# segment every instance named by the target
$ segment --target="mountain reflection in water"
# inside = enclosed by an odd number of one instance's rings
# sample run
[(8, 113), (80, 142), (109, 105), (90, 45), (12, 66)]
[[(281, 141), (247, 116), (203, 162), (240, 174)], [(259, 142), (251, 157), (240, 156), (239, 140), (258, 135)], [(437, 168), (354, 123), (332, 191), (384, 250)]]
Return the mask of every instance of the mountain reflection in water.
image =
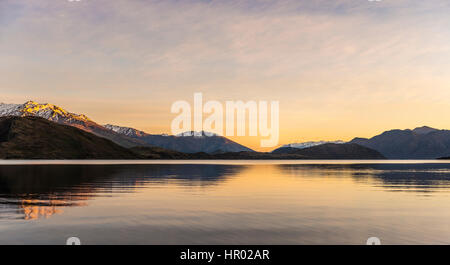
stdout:
[(79, 236), (84, 244), (364, 244), (368, 237), (375, 236), (381, 238), (383, 244), (450, 244), (450, 163), (425, 163), (387, 164), (358, 162), (326, 163), (320, 164), (268, 162), (261, 161), (242, 164), (205, 162), (194, 164), (172, 164), (44, 165), (0, 165), (0, 244), (63, 244), (68, 236)]
[(107, 196), (111, 193), (120, 193), (131, 192), (148, 184), (157, 185), (174, 183), (178, 185), (197, 186), (217, 185), (243, 168), (245, 166), (205, 165), (201, 166), (197, 165), (112, 165), (108, 166), (88, 165), (30, 165), (26, 166), (0, 166), (0, 208), (0, 219), (11, 217), (11, 215), (6, 215), (8, 207), (15, 206), (23, 219), (30, 220), (42, 217), (47, 218), (55, 214), (64, 212), (61, 208), (71, 206), (87, 206), (90, 198), (101, 196)]
[(314, 176), (320, 178), (325, 178), (328, 176), (351, 176), (357, 182), (366, 183), (371, 180), (373, 186), (382, 188), (387, 191), (405, 191), (423, 193), (445, 191), (450, 188), (450, 164), (327, 164), (323, 165), (277, 165), (281, 170), (288, 175), (303, 177), (309, 177)]

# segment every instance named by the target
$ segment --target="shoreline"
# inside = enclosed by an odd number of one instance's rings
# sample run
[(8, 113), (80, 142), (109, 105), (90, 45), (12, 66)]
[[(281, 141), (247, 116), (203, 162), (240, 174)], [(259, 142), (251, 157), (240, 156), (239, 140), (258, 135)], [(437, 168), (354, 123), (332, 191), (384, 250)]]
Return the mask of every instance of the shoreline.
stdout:
[(290, 164), (294, 165), (296, 164), (300, 165), (317, 164), (450, 164), (450, 160), (387, 160), (389, 159), (381, 160), (316, 160), (312, 159), (294, 160), (278, 160), (272, 159), (266, 160), (262, 159), (248, 160), (234, 160), (230, 159), (214, 160), (188, 159), (184, 160), (166, 159), (155, 159), (151, 160), (0, 160), (0, 166), (6, 165), (153, 165), (162, 164), (166, 165), (189, 164), (233, 165), (258, 164)]

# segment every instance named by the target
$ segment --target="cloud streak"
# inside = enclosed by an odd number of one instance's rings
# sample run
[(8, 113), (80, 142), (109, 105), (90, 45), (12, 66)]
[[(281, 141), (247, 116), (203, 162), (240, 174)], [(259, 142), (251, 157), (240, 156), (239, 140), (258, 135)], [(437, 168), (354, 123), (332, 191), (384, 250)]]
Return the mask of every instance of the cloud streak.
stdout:
[[(403, 118), (407, 115), (416, 115), (418, 121), (440, 125), (445, 122), (431, 117), (431, 113), (439, 111), (450, 114), (443, 98), (449, 95), (447, 85), (450, 80), (450, 22), (448, 1), (408, 1), (404, 0), (375, 2), (351, 0), (283, 1), (146, 1), (140, 0), (126, 1), (86, 0), (79, 2), (41, 0), (37, 1), (3, 0), (0, 5), (0, 75), (9, 77), (0, 80), (0, 91), (12, 99), (31, 96), (63, 98), (70, 94), (73, 100), (87, 98), (116, 102), (121, 99), (132, 105), (144, 98), (150, 102), (157, 98), (158, 109), (169, 108), (171, 102), (183, 98), (189, 99), (194, 91), (201, 91), (213, 99), (275, 99), (281, 101), (282, 112), (297, 113), (284, 120), (285, 124), (310, 124), (314, 126), (318, 115), (339, 114), (330, 126), (340, 123), (339, 116), (349, 115), (348, 110), (363, 109), (364, 116), (351, 114), (355, 120), (341, 119), (351, 123), (362, 136), (373, 133), (376, 128), (367, 124), (357, 124), (364, 117), (385, 118), (379, 112), (391, 112), (403, 108), (393, 119), (376, 125), (389, 126), (396, 123), (407, 126)], [(152, 130), (152, 126), (136, 119), (131, 125)], [(302, 130), (290, 130), (286, 135), (303, 134)], [(307, 133), (305, 139), (317, 140), (313, 133)], [(414, 106), (427, 106), (426, 113)], [(167, 113), (152, 113), (160, 119)], [(107, 114), (97, 113), (103, 119), (108, 119)], [(305, 109), (296, 110), (300, 105)], [(321, 124), (316, 131), (324, 128)]]

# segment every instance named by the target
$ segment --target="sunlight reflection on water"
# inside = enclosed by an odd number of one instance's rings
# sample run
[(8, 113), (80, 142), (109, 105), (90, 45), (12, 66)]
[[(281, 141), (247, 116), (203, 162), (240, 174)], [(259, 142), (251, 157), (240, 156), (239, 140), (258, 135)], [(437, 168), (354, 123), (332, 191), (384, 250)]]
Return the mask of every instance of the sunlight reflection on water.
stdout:
[(188, 161), (152, 162), (136, 161), (55, 161), (35, 161), (30, 165), (23, 161), (19, 164), (10, 161), (0, 167), (0, 244), (64, 244), (66, 236), (77, 235), (85, 244), (364, 244), (369, 235), (376, 235), (386, 244), (450, 244), (450, 164), (434, 161), (415, 163), (408, 161), (381, 163), (377, 161), (230, 161)]

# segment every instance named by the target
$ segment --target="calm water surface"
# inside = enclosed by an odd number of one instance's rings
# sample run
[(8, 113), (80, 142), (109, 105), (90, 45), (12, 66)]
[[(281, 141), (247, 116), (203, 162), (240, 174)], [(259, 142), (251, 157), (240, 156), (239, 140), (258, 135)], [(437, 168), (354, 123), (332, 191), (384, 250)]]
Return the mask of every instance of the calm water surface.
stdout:
[(0, 166), (0, 244), (64, 244), (67, 237), (78, 236), (84, 244), (364, 244), (368, 237), (375, 236), (380, 238), (383, 244), (450, 244), (450, 163), (439, 161), (393, 161), (387, 162), (365, 161), (217, 161), (167, 162), (163, 161), (139, 162), (98, 161), (92, 162), (23, 162), (1, 161)]

